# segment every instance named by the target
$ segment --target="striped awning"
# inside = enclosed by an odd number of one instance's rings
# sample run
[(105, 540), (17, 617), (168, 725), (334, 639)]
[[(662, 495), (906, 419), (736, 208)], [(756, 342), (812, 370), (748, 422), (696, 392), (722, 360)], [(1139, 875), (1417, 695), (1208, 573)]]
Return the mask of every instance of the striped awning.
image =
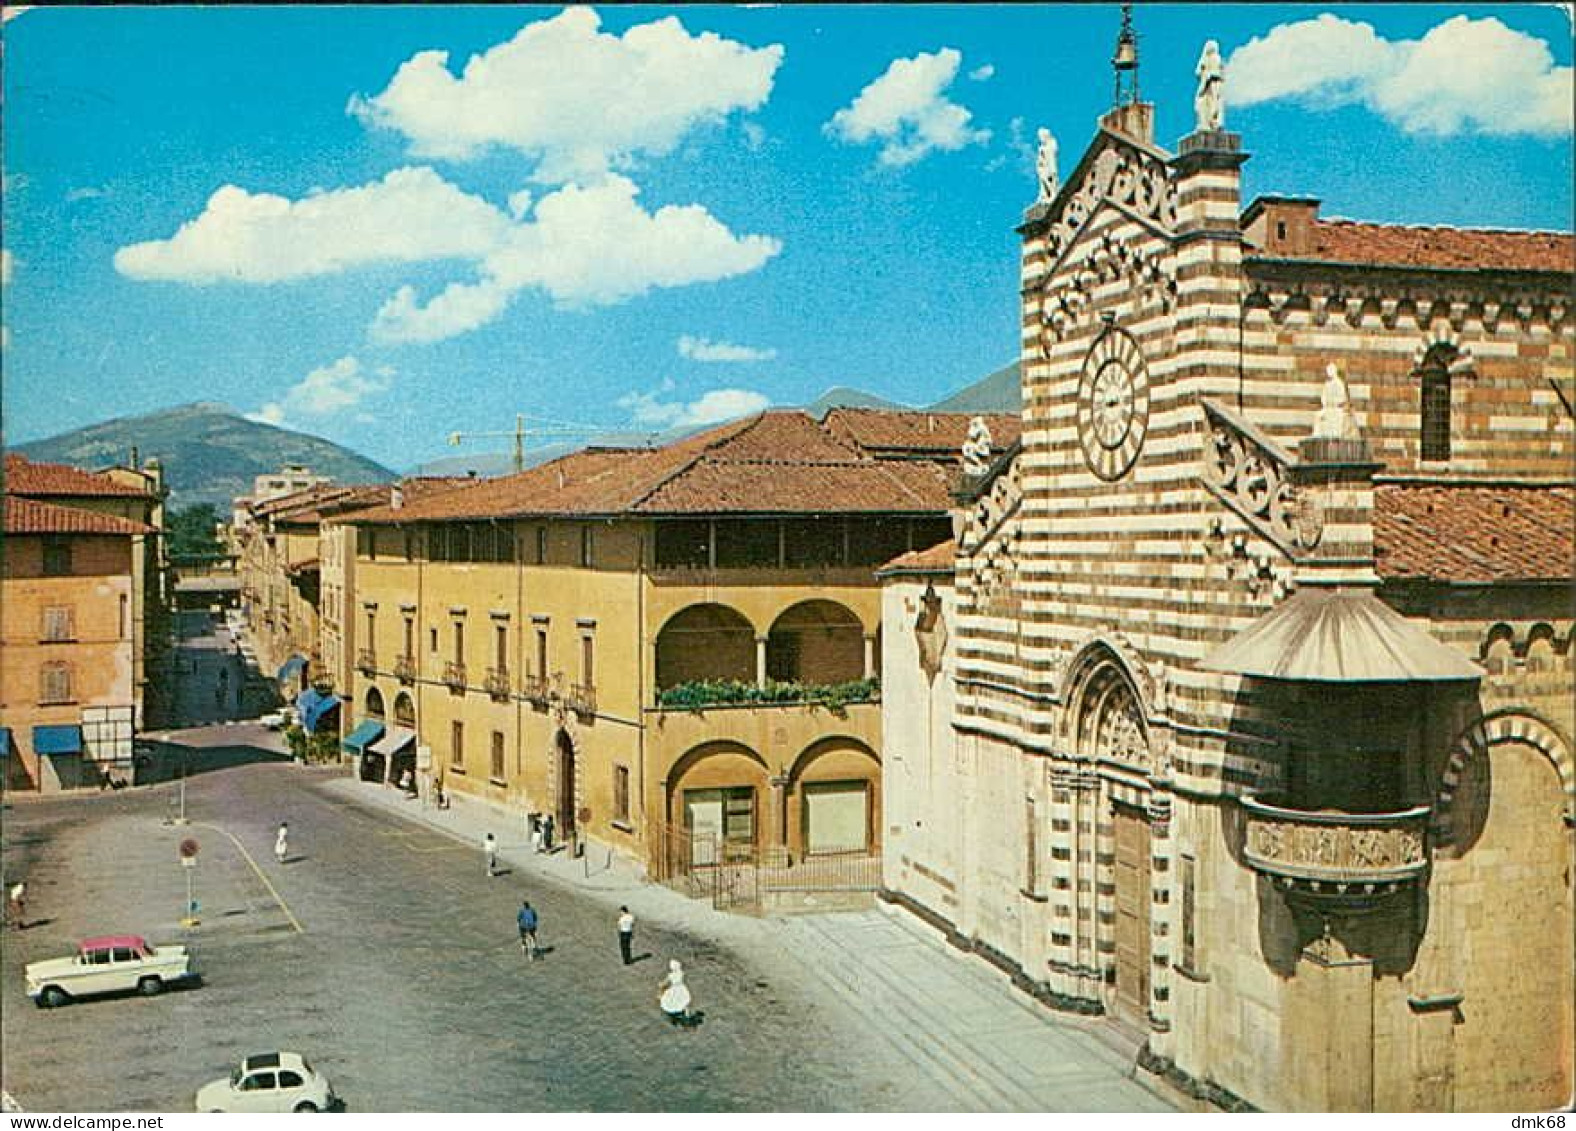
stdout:
[(1302, 588), (1199, 663), (1202, 669), (1275, 680), (1343, 683), (1468, 681), (1482, 678), (1483, 671), (1462, 654), (1440, 642), (1365, 590)]
[(359, 754), (363, 752), (366, 747), (377, 739), (384, 733), (385, 727), (382, 722), (375, 720), (361, 720), (355, 728), (342, 742), (342, 746)]

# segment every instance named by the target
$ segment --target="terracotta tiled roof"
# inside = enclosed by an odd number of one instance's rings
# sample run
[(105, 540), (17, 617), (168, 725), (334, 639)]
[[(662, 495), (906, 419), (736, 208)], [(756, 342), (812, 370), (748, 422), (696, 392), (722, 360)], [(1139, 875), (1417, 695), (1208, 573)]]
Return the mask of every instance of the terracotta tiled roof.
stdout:
[[(931, 458), (958, 459), (974, 414), (839, 408), (828, 412), (823, 426), (834, 436), (872, 455), (898, 455)], [(1010, 446), (1020, 438), (1022, 420), (1016, 413), (983, 414), (991, 433), (993, 446), (999, 450)]]
[(1311, 227), (1312, 247), (1307, 253), (1285, 257), (1345, 263), (1456, 269), (1542, 271), (1576, 273), (1576, 237), (1566, 233), (1391, 225), (1335, 219), (1315, 219)]
[(64, 464), (33, 461), (18, 453), (7, 453), (5, 457), (5, 489), (9, 494), (32, 497), (65, 497), (116, 496), (146, 498), (149, 492), (144, 488), (119, 482), (107, 475), (97, 474)]
[(1576, 490), (1568, 486), (1507, 486), (1383, 484), (1377, 488), (1374, 530), (1377, 571), (1386, 580), (1417, 579), (1471, 583), (1485, 583), (1530, 580), (1570, 581), (1576, 566)]
[(928, 548), (906, 552), (877, 568), (876, 573), (881, 576), (899, 574), (949, 574), (953, 572), (957, 549), (955, 539), (948, 539)]
[(153, 527), (117, 516), (7, 495), (3, 500), (4, 512), (4, 532), (8, 535), (39, 534), (129, 535), (138, 535), (153, 532)]
[(882, 462), (865, 456), (799, 411), (772, 411), (716, 428), (660, 448), (588, 448), (530, 470), (407, 501), (399, 510), (386, 507), (356, 514), (354, 521), (372, 523), (492, 518), (531, 515), (654, 515), (800, 513), (942, 513), (949, 505), (945, 473), (934, 464)]

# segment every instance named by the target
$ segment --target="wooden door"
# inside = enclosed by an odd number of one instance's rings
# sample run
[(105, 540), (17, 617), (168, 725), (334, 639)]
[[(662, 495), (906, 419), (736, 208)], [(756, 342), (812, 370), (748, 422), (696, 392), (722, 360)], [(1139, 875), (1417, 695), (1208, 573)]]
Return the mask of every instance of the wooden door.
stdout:
[(1116, 993), (1118, 1010), (1142, 1021), (1148, 1013), (1150, 976), (1150, 829), (1146, 818), (1140, 810), (1117, 803), (1114, 808), (1116, 935)]

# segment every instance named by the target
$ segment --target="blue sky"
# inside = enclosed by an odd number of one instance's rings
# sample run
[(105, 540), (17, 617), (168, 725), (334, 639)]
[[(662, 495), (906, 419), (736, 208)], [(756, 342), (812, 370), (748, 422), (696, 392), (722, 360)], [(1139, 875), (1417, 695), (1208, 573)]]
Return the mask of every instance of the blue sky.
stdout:
[[(4, 402), (6, 439), (17, 443), (111, 417), (204, 399), (339, 441), (397, 469), (447, 454), (450, 431), (510, 428), (515, 413), (655, 429), (774, 404), (806, 403), (831, 385), (852, 385), (906, 403), (928, 403), (1012, 360), (1018, 347), (1016, 223), (1034, 196), (1033, 135), (1049, 126), (1068, 174), (1109, 103), (1116, 6), (585, 8), (395, 7), (32, 9), (4, 23)], [(1157, 104), (1157, 140), (1169, 149), (1192, 127), (1193, 68), (1204, 40), (1217, 39), (1227, 60), (1227, 126), (1245, 137), (1244, 203), (1260, 191), (1317, 194), (1325, 214), (1384, 221), (1569, 230), (1572, 224), (1571, 19), (1559, 6), (1138, 6), (1143, 95)]]

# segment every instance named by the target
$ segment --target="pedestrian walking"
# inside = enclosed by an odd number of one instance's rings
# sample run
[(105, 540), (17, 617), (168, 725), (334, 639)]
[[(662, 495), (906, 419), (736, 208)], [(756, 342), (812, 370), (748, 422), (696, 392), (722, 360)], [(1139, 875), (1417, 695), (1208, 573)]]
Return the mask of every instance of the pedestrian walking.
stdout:
[(277, 862), (282, 865), (285, 861), (288, 854), (288, 824), (283, 822), (278, 827), (274, 849)]
[(487, 876), (492, 877), (496, 874), (497, 856), (497, 843), (493, 833), (487, 832), (483, 839), (483, 848), (486, 864)]
[(628, 966), (633, 962), (632, 949), (635, 919), (627, 906), (621, 906), (617, 924), (619, 944), (623, 965)]
[(517, 915), (517, 923), (522, 953), (531, 961), (537, 960), (539, 953), (537, 934), (539, 923), (539, 916), (528, 901), (523, 901), (522, 906)]
[(9, 888), (7, 895), (7, 912), (12, 921), (19, 930), (26, 927), (25, 915), (26, 885), (24, 881), (19, 881)]
[(691, 1022), (690, 1006), (693, 999), (685, 980), (681, 964), (678, 960), (670, 960), (668, 976), (658, 985), (662, 991), (659, 1001), (660, 1008), (667, 1016), (671, 1024), (677, 1027), (687, 1027)]
[(554, 832), (554, 819), (551, 813), (544, 815), (541, 825), (542, 829), (542, 852), (552, 852)]
[(529, 818), (530, 841), (533, 852), (540, 855), (543, 851), (543, 822), (540, 814), (532, 813)]

